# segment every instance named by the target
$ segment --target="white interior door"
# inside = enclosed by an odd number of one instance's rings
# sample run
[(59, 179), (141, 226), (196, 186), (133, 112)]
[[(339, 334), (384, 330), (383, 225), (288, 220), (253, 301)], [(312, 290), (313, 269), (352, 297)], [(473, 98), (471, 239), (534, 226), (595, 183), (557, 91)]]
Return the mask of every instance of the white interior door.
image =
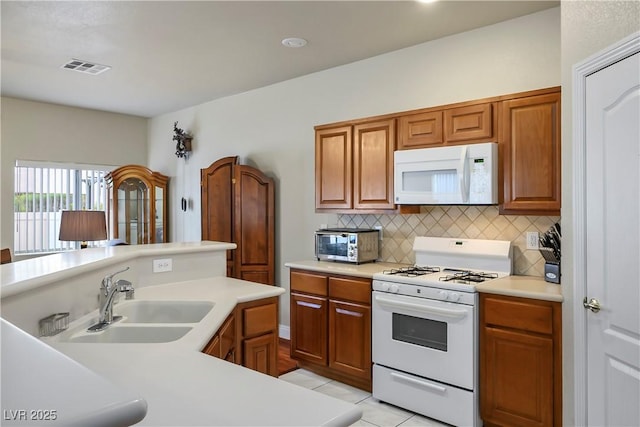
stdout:
[[(592, 426), (640, 426), (640, 98), (640, 53), (636, 53), (586, 77), (585, 87), (585, 173), (586, 243), (586, 300), (594, 305), (600, 305), (600, 310), (586, 308), (586, 373), (587, 425)], [(581, 299), (585, 295), (576, 294)]]

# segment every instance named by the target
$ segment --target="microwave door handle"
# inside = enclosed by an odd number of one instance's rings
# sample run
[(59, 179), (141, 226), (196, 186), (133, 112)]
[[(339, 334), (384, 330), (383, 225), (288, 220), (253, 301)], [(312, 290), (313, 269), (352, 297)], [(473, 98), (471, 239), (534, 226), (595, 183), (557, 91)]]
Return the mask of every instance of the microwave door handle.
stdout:
[(458, 172), (459, 184), (461, 195), (461, 199), (463, 203), (468, 203), (469, 193), (467, 178), (468, 174), (468, 165), (467, 158), (468, 146), (462, 146), (460, 161)]

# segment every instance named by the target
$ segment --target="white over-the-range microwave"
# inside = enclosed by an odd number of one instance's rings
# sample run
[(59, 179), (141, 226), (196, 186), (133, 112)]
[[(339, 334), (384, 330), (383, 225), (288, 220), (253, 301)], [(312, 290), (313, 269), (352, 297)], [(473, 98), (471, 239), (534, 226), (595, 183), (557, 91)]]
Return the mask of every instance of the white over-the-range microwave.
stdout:
[(489, 205), (498, 203), (498, 148), (496, 142), (394, 151), (394, 188), (396, 204), (445, 205)]

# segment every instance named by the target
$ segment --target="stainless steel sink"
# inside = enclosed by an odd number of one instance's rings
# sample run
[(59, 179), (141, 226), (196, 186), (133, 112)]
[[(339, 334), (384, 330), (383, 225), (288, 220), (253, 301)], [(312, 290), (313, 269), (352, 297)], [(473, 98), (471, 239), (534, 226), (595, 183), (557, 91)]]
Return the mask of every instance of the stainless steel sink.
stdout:
[(214, 306), (214, 303), (206, 301), (161, 301), (143, 300), (137, 301), (125, 301), (115, 306), (113, 310), (115, 315), (123, 316), (122, 323), (196, 323), (202, 320), (211, 310)]
[(174, 341), (180, 338), (192, 329), (192, 327), (182, 326), (153, 326), (149, 325), (145, 326), (124, 326), (110, 325), (108, 328), (100, 332), (84, 332), (73, 335), (64, 341), (75, 343), (162, 343)]

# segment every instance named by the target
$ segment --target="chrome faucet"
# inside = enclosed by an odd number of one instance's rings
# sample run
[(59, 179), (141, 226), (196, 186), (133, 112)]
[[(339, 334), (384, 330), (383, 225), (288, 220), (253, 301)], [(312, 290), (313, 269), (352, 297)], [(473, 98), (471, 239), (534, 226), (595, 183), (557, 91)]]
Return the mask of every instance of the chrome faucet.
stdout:
[(113, 316), (113, 302), (117, 292), (125, 292), (128, 300), (132, 298), (134, 290), (132, 283), (129, 281), (121, 279), (114, 284), (113, 283), (113, 279), (116, 275), (129, 270), (129, 266), (124, 269), (106, 276), (102, 279), (99, 297), (99, 322), (96, 324), (88, 328), (88, 331), (93, 332), (97, 332), (103, 330), (109, 325), (115, 321), (120, 320), (120, 316)]

